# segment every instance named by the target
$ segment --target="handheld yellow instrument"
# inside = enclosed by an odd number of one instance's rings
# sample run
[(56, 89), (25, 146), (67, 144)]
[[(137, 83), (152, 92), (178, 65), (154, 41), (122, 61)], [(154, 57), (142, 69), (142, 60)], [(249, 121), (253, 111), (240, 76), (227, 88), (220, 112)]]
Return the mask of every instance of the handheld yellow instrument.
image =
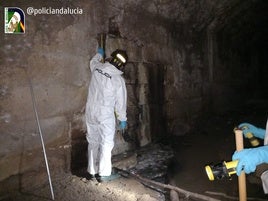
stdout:
[(225, 161), (218, 163), (214, 165), (215, 164), (206, 165), (205, 168), (207, 175), (210, 181), (212, 181), (216, 179), (220, 180), (221, 179), (226, 178), (230, 179), (232, 175), (236, 173), (236, 167), (238, 163), (238, 162), (236, 159), (235, 161), (231, 161), (227, 162)]

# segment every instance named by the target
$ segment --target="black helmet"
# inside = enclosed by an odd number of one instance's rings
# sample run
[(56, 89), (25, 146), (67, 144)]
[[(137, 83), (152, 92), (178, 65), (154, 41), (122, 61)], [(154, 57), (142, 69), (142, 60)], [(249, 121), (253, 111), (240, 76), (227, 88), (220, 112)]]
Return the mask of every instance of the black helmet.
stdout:
[(124, 66), (126, 65), (128, 58), (126, 51), (117, 49), (118, 50), (114, 50), (116, 51), (112, 52), (111, 56), (112, 58), (110, 62), (113, 65), (119, 69)]

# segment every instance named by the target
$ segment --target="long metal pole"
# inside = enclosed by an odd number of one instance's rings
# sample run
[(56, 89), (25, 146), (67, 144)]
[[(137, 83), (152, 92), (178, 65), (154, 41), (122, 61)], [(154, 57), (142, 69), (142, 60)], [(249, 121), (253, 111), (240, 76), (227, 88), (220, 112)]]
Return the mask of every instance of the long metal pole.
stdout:
[(52, 184), (50, 173), (48, 162), (47, 158), (46, 151), (43, 138), (42, 132), (41, 128), (38, 114), (36, 104), (36, 102), (33, 89), (32, 83), (30, 78), (27, 73), (26, 69), (25, 69), (27, 77), (28, 77), (30, 88), (32, 100), (34, 112), (35, 112), (36, 121), (37, 123), (40, 136), (43, 152), (46, 166), (47, 172), (50, 188), (52, 199), (52, 200), (56, 199), (54, 197), (54, 194)]

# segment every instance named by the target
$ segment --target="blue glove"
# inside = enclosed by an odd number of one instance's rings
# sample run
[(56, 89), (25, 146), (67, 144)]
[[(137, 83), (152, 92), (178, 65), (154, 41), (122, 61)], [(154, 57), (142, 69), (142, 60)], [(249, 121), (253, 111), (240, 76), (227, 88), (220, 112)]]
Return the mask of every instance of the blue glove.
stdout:
[(236, 173), (238, 176), (240, 175), (242, 170), (244, 170), (246, 174), (248, 174), (255, 171), (257, 165), (264, 163), (268, 163), (268, 146), (264, 146), (256, 148), (251, 148), (240, 150), (242, 151), (237, 151), (233, 154), (232, 159), (233, 160), (238, 160), (238, 164), (236, 168)]
[(126, 128), (127, 124), (127, 122), (125, 121), (120, 121), (119, 124), (119, 129), (122, 130)]
[(246, 138), (246, 134), (249, 133), (251, 133), (256, 137), (263, 139), (264, 139), (265, 135), (265, 130), (260, 128), (258, 128), (252, 125), (253, 124), (246, 123), (242, 123), (238, 126), (241, 130), (242, 128), (243, 134)]
[(103, 58), (104, 56), (104, 49), (99, 47), (97, 51), (98, 53), (102, 55)]

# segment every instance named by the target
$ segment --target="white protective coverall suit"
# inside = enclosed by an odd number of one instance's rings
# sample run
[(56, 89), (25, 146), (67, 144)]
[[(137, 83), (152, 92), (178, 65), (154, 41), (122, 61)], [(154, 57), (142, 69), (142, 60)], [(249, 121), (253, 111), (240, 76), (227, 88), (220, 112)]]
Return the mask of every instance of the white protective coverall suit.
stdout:
[(89, 87), (86, 108), (86, 118), (88, 149), (88, 167), (87, 171), (92, 175), (97, 174), (101, 176), (110, 176), (112, 171), (111, 152), (114, 146), (114, 139), (116, 123), (116, 116), (119, 121), (126, 121), (127, 94), (125, 82), (122, 76), (123, 72), (119, 70), (114, 66), (108, 62), (103, 63), (101, 62), (102, 56), (98, 53), (90, 60), (90, 67), (92, 75)]
[[(266, 170), (266, 171), (262, 173), (261, 177), (263, 188), (265, 194), (268, 194), (268, 170)], [(268, 121), (267, 119), (266, 127), (266, 131), (264, 141), (264, 145), (268, 145)]]

